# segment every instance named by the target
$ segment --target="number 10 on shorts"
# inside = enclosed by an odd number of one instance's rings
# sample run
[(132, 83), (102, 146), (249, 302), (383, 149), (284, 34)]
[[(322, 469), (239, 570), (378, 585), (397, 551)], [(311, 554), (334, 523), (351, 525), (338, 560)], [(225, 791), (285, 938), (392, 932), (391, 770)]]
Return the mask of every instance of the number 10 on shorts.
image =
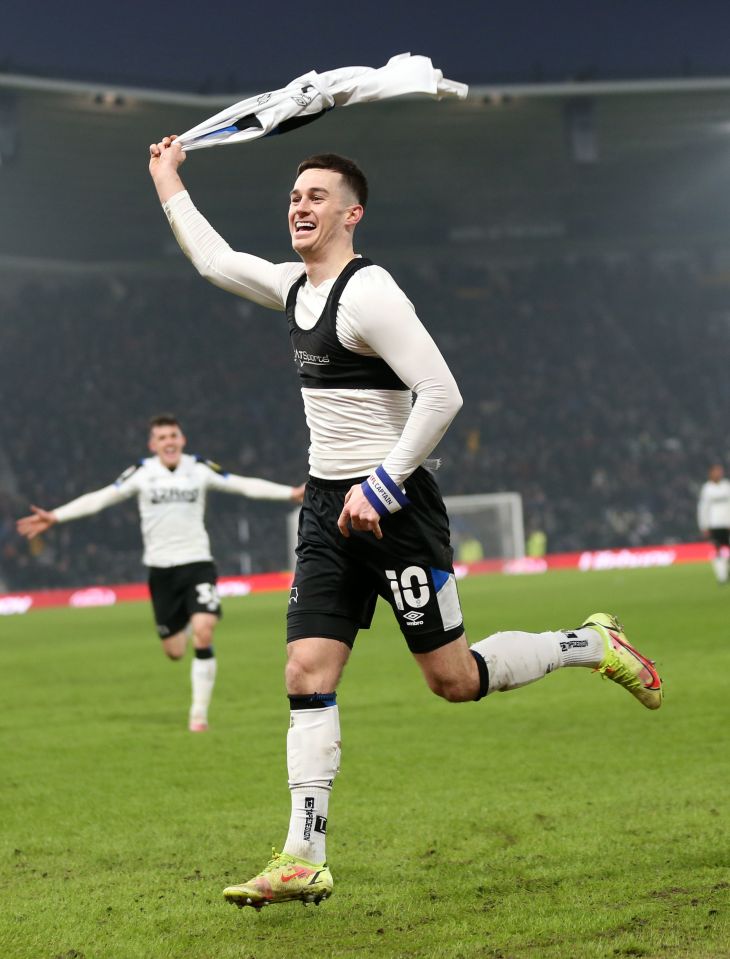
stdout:
[(402, 571), (399, 582), (396, 570), (385, 570), (385, 574), (390, 582), (396, 608), (401, 612), (405, 609), (404, 603), (411, 608), (419, 608), (425, 606), (430, 598), (427, 573), (423, 568), (415, 566), (409, 566)]

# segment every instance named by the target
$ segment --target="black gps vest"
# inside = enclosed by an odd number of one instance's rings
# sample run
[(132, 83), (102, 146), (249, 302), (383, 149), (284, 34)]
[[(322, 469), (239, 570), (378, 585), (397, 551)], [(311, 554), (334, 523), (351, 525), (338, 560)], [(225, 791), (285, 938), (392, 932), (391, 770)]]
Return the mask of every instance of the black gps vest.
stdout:
[(301, 380), (302, 387), (312, 389), (359, 389), (404, 390), (408, 389), (384, 360), (378, 357), (363, 356), (346, 349), (339, 341), (336, 330), (337, 310), (343, 290), (354, 273), (363, 268), (373, 264), (369, 259), (359, 258), (350, 261), (341, 272), (332, 287), (321, 315), (312, 329), (304, 331), (296, 325), (295, 310), (298, 292), (306, 281), (306, 272), (290, 288), (286, 302), (286, 310), (295, 363)]

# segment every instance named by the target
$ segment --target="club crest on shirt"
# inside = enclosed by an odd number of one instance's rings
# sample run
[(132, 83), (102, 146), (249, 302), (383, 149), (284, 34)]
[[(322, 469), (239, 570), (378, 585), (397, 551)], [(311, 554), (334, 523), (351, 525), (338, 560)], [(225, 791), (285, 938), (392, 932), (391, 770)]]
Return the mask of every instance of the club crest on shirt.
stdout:
[(291, 97), (292, 100), (300, 107), (304, 108), (311, 104), (318, 93), (311, 83), (301, 84), (300, 93)]

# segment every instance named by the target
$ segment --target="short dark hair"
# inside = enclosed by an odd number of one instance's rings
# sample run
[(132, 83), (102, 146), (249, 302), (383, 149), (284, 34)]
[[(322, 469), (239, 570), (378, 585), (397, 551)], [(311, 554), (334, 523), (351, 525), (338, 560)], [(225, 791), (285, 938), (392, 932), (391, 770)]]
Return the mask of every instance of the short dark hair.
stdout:
[(303, 160), (297, 168), (297, 176), (309, 168), (330, 170), (340, 173), (347, 184), (356, 197), (359, 204), (365, 207), (368, 199), (369, 190), (366, 176), (354, 161), (346, 157), (332, 153), (322, 153), (313, 155)]
[(170, 413), (161, 413), (150, 418), (149, 423), (149, 429), (150, 433), (155, 427), (172, 426), (176, 426), (181, 429), (180, 422), (174, 414)]

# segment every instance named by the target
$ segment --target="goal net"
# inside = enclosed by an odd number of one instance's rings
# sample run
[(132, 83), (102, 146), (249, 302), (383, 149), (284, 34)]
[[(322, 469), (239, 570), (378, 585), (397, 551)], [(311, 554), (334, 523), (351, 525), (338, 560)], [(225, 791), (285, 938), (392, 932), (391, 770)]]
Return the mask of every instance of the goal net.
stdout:
[[(493, 493), (445, 497), (444, 501), (450, 518), (451, 537), (455, 563), (465, 563), (478, 562), (483, 559), (519, 559), (525, 556), (523, 508), (521, 494), (514, 492)], [(290, 568), (294, 570), (299, 510), (294, 510), (287, 516), (287, 537)]]

